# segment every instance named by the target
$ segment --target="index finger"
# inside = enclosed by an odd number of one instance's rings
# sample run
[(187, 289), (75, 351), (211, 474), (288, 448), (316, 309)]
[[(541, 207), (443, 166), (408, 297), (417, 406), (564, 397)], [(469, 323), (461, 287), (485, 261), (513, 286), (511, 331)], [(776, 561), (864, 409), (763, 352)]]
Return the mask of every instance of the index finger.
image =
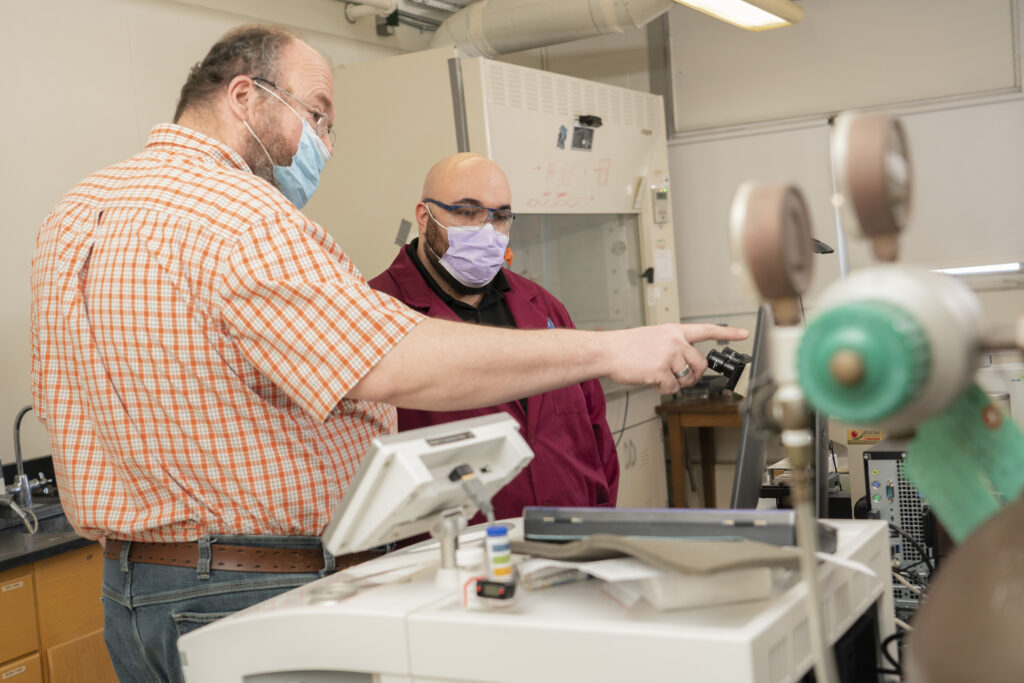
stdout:
[(688, 324), (684, 325), (687, 339), (690, 343), (708, 340), (733, 341), (746, 339), (749, 335), (749, 331), (742, 328), (705, 323), (699, 324)]

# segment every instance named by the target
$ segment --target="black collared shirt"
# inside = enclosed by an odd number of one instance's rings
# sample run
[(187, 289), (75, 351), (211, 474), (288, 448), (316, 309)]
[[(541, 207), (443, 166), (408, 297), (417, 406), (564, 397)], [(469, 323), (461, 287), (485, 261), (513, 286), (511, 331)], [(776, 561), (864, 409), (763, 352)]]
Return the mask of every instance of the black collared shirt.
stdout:
[[(479, 304), (475, 307), (457, 300), (441, 288), (419, 260), (417, 248), (418, 236), (406, 247), (411, 260), (427, 284), (456, 315), (464, 322), (514, 328), (516, 324), (505, 299), (504, 292), (509, 290), (510, 286), (502, 268), (498, 272), (484, 292)], [(524, 414), (527, 410), (527, 400), (523, 398), (518, 400)]]
[(478, 305), (474, 307), (456, 299), (444, 291), (434, 280), (419, 259), (417, 250), (418, 236), (406, 248), (413, 263), (429, 286), (441, 299), (454, 312), (465, 322), (515, 328), (516, 324), (503, 295), (510, 287), (504, 272), (500, 269), (485, 291)]

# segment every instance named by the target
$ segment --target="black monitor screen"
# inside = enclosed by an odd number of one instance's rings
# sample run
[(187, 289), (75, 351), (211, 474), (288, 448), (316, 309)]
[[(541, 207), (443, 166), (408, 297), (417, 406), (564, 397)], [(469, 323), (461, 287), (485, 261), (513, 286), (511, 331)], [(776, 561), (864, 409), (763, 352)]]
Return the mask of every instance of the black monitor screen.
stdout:
[[(770, 335), (775, 322), (769, 304), (762, 304), (758, 312), (745, 405), (748, 409), (744, 417), (740, 435), (740, 441), (730, 507), (736, 509), (751, 509), (757, 507), (764, 478), (766, 465), (779, 461), (784, 455), (778, 436), (757, 428), (750, 412), (764, 409), (763, 405), (770, 395), (772, 383), (770, 355)], [(828, 509), (827, 487), (828, 469), (827, 457), (829, 444), (827, 417), (815, 414), (815, 489), (816, 509), (819, 517), (826, 517)]]

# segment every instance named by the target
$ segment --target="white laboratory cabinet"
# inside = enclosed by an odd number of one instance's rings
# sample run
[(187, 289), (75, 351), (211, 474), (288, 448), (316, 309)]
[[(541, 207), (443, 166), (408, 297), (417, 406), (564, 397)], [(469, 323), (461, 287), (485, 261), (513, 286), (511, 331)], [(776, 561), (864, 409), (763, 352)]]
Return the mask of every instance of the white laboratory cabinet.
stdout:
[[(512, 270), (542, 284), (565, 304), (578, 328), (615, 329), (679, 320), (664, 108), (659, 96), (487, 59), (461, 57), (455, 47), (447, 47), (335, 68), (335, 159), (325, 167), (320, 188), (305, 211), (329, 231), (368, 280), (388, 267), (402, 246), (418, 235), (414, 212), (427, 170), (440, 159), (456, 152), (474, 152), (494, 160), (509, 176), (516, 221), (511, 231)], [(658, 397), (654, 389), (633, 389), (619, 448), (622, 467), (619, 505), (644, 507), (667, 505), (661, 428), (653, 419)], [(609, 425), (616, 436), (623, 427), (618, 387), (609, 397)]]
[[(429, 568), (404, 581), (377, 586), (364, 580), (354, 593), (352, 570), (339, 572), (186, 634), (177, 642), (188, 683), (406, 683), (419, 682), (564, 683), (577, 680), (595, 683), (694, 681), (797, 683), (812, 669), (806, 586), (794, 575), (780, 583), (778, 593), (767, 599), (700, 608), (659, 611), (642, 601), (627, 609), (602, 591), (602, 581), (584, 581), (518, 593), (518, 604), (506, 610), (478, 611), (462, 607), (459, 587), (441, 584)], [(824, 604), (826, 643), (836, 644), (868, 622), (869, 639), (855, 654), (878, 661), (877, 644), (894, 630), (887, 525), (877, 520), (830, 520), (838, 530), (837, 555), (844, 563), (823, 562), (819, 571), (820, 594)], [(365, 577), (373, 566), (401, 559), (388, 556), (360, 566)]]
[(654, 408), (661, 402), (657, 392), (649, 389), (635, 389), (629, 391), (628, 398), (624, 391), (608, 396), (607, 414), (610, 427), (618, 442), (617, 450), (620, 467), (620, 478), (617, 506), (621, 508), (659, 508), (668, 507), (667, 477), (661, 418), (654, 413)]

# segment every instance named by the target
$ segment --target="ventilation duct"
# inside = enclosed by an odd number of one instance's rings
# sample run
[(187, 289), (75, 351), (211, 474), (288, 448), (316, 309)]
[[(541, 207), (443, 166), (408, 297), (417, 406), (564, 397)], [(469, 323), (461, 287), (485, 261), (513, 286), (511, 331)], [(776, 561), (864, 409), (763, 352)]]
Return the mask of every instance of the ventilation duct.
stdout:
[(490, 57), (522, 50), (547, 46), (642, 27), (668, 10), (674, 4), (673, 0), (479, 0), (452, 15), (440, 26), (431, 42), (431, 47), (454, 45), (470, 57), (483, 56)]

